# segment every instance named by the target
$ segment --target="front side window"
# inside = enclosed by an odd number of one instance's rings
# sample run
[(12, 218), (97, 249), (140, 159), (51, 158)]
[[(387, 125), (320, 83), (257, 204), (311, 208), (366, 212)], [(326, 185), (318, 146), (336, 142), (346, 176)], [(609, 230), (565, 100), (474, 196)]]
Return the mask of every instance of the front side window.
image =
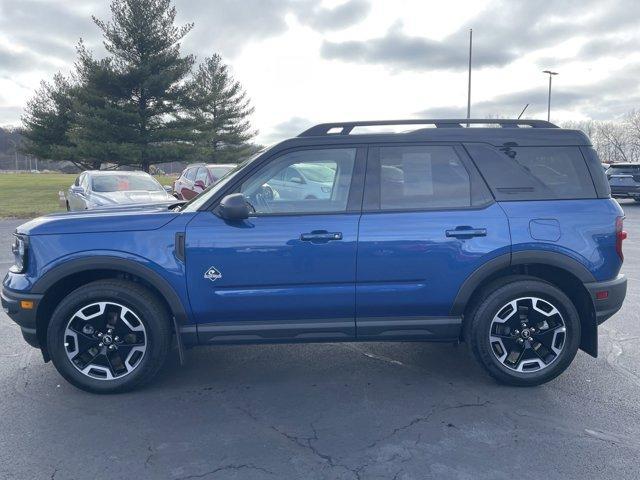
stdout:
[(207, 184), (208, 176), (207, 169), (204, 167), (200, 167), (197, 171), (196, 178), (195, 176), (195, 181), (200, 181), (205, 185)]
[(240, 190), (255, 209), (257, 214), (264, 214), (342, 212), (346, 211), (356, 154), (356, 148), (346, 148), (342, 149), (325, 149), (305, 150), (288, 153), (271, 162), (241, 185)]
[(397, 147), (380, 147), (380, 206), (382, 210), (423, 209), (467, 207), (471, 205), (471, 190), (469, 174), (452, 146), (401, 146)]

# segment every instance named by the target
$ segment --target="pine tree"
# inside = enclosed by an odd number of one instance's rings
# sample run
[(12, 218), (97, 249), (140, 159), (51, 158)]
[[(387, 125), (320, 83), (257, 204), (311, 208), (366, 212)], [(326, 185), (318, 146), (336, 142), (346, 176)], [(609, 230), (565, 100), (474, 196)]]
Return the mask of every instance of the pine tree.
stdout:
[[(169, 119), (180, 109), (184, 94), (183, 85), (193, 63), (193, 57), (180, 55), (180, 42), (191, 29), (192, 24), (179, 27), (175, 26), (176, 11), (169, 0), (114, 0), (111, 4), (112, 19), (108, 23), (94, 17), (94, 21), (103, 33), (105, 47), (110, 56), (106, 61), (96, 61), (88, 53), (80, 60), (86, 73), (92, 80), (92, 89), (89, 93), (89, 110), (85, 111), (84, 125), (76, 131), (75, 138), (88, 154), (89, 150), (95, 155), (110, 156), (111, 160), (119, 164), (136, 164), (148, 172), (150, 164), (173, 160), (185, 147), (183, 142), (191, 138), (191, 133)], [(101, 97), (105, 100), (101, 104), (91, 104), (91, 98), (95, 101)]]
[(53, 160), (69, 160), (82, 169), (100, 167), (100, 162), (78, 156), (75, 151), (76, 147), (70, 135), (71, 126), (76, 118), (75, 98), (81, 86), (58, 72), (51, 83), (43, 81), (33, 96), (28, 102), (22, 120), (23, 125), (22, 132), (25, 140), (22, 147), (22, 151), (42, 159)]
[(233, 78), (228, 67), (217, 53), (202, 62), (187, 86), (188, 94), (186, 124), (194, 131), (194, 159), (210, 163), (232, 162), (240, 159), (252, 147), (247, 143), (258, 133), (251, 129), (249, 118), (254, 110), (241, 84)]

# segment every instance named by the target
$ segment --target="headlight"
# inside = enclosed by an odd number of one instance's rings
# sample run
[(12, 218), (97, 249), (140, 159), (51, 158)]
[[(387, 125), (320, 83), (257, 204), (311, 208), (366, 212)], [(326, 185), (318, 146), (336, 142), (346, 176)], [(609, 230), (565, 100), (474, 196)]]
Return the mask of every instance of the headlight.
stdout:
[(12, 245), (12, 252), (14, 256), (14, 263), (10, 270), (16, 273), (21, 273), (25, 270), (26, 262), (26, 256), (27, 248), (25, 238), (20, 236), (15, 235), (14, 243)]

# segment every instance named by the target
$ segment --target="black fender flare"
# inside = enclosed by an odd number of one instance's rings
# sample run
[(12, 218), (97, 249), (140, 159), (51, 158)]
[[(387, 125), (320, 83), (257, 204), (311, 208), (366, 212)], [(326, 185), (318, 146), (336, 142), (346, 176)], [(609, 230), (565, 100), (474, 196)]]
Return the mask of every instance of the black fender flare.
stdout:
[(78, 258), (67, 261), (51, 269), (35, 282), (32, 288), (31, 293), (44, 295), (54, 285), (68, 276), (93, 270), (109, 270), (126, 273), (137, 276), (147, 282), (158, 291), (169, 306), (173, 319), (173, 324), (177, 340), (180, 362), (184, 365), (184, 346), (181, 333), (182, 327), (187, 323), (188, 317), (187, 312), (180, 298), (168, 281), (150, 268), (135, 260), (106, 255)]
[(597, 281), (585, 266), (573, 258), (561, 253), (541, 250), (524, 250), (498, 256), (480, 266), (464, 281), (456, 296), (449, 315), (458, 316), (463, 314), (469, 300), (478, 287), (488, 278), (495, 273), (507, 267), (528, 264), (541, 264), (563, 269), (575, 276), (584, 284)]

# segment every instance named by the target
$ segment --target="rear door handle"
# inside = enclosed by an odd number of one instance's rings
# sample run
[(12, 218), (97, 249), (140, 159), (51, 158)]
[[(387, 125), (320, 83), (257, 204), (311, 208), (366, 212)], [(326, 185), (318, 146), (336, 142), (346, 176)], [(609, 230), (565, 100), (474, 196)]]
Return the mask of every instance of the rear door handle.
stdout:
[(342, 232), (329, 232), (325, 230), (315, 230), (308, 233), (304, 233), (300, 235), (300, 240), (303, 241), (318, 242), (316, 243), (332, 241), (341, 240), (343, 237)]
[(461, 238), (483, 237), (487, 235), (487, 228), (474, 228), (466, 226), (460, 226), (453, 229), (447, 230), (445, 231), (446, 237)]

